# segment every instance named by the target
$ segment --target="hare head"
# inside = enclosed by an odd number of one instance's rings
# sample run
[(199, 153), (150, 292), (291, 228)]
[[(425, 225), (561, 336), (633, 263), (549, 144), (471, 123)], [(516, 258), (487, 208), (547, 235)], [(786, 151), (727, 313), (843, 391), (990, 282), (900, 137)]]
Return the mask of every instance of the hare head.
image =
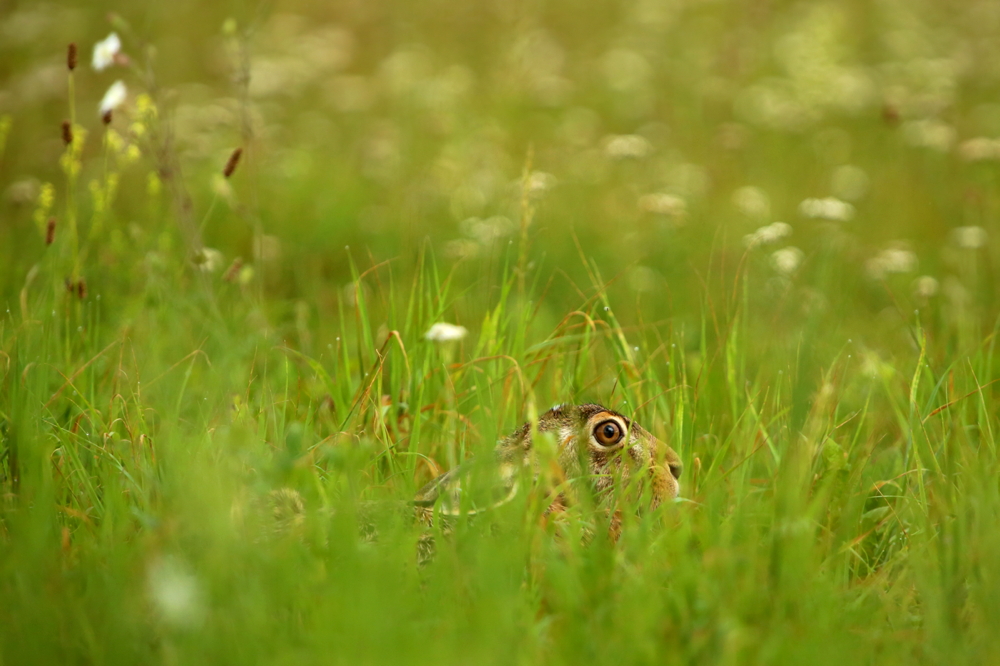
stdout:
[[(442, 514), (472, 513), (504, 503), (515, 495), (524, 468), (530, 469), (536, 479), (540, 476), (539, 441), (544, 438), (555, 444), (554, 459), (563, 480), (588, 479), (599, 503), (608, 503), (622, 490), (627, 498), (642, 495), (648, 490), (649, 506), (653, 508), (678, 495), (682, 464), (676, 452), (633, 421), (621, 414), (596, 404), (557, 406), (540, 416), (534, 428), (529, 422), (498, 443), (487, 474), (491, 477), (488, 493), (471, 494), (462, 485), (469, 486), (477, 464), (471, 461), (432, 480), (417, 493), (416, 502), (419, 506), (432, 507)], [(566, 500), (560, 491), (553, 491), (553, 508)]]

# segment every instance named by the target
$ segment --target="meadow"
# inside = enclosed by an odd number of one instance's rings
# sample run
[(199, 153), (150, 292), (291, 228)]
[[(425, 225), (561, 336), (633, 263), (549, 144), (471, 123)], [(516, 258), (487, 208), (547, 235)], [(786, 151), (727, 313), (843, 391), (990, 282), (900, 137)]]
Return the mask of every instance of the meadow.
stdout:
[[(1000, 393), (996, 347), (1000, 307), (1000, 5), (990, 0), (908, 1), (540, 0), (398, 3), (383, 0), (130, 3), (53, 1), (0, 4), (0, 664), (80, 663), (687, 664), (979, 664), (1000, 662)], [(434, 476), (492, 448), (496, 440), (557, 403), (599, 402), (634, 418), (680, 454), (685, 466), (677, 502), (625, 516), (620, 539), (603, 538), (606, 515), (584, 505), (557, 524), (545, 518), (542, 484), (486, 515), (428, 529), (397, 508)], [(417, 548), (431, 530), (435, 557), (418, 563)], [(427, 335), (441, 322), (463, 327), (449, 336)]]

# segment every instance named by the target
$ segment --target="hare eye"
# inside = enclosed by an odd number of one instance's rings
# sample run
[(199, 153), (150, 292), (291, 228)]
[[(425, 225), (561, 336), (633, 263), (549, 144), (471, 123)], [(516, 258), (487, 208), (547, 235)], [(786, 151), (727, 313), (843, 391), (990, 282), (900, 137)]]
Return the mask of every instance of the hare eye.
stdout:
[(624, 433), (620, 425), (616, 421), (609, 420), (598, 424), (594, 431), (594, 436), (598, 443), (604, 446), (610, 446), (618, 443), (622, 438)]

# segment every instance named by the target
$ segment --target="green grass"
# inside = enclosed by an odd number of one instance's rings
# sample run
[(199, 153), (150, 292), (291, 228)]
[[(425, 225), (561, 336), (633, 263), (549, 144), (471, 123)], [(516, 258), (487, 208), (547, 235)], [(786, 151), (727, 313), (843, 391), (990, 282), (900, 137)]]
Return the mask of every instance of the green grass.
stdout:
[[(220, 8), (184, 1), (106, 16), (111, 5), (23, 7), (0, 15), (0, 403), (0, 663), (810, 663), (992, 663), (1000, 659), (1000, 475), (996, 337), (1000, 313), (1000, 167), (996, 13), (990, 2), (753, 4), (620, 2), (468, 5), (298, 2)], [(435, 536), (436, 557), (418, 567), (423, 527), (395, 508), (435, 474), (475, 455), (553, 404), (592, 401), (620, 409), (679, 451), (685, 463), (681, 500), (644, 515), (628, 515), (618, 543), (603, 538), (602, 513), (582, 507), (559, 522), (544, 520), (544, 488)], [(114, 28), (132, 64), (97, 73), (89, 67), (90, 47)], [(292, 488), (304, 501), (304, 519), (276, 531), (267, 498)], [(854, 206), (847, 222), (809, 218), (799, 203), (835, 195)], [(131, 94), (106, 128), (94, 111), (106, 87), (121, 77)], [(778, 220), (791, 224), (791, 235), (748, 248), (743, 237)], [(470, 329), (462, 341), (435, 344), (423, 334), (442, 320)], [(68, 82), (62, 53), (70, 40), (80, 43), (80, 64)], [(73, 117), (76, 143), (64, 148), (58, 125)], [(245, 150), (231, 179), (221, 173), (235, 147)]]

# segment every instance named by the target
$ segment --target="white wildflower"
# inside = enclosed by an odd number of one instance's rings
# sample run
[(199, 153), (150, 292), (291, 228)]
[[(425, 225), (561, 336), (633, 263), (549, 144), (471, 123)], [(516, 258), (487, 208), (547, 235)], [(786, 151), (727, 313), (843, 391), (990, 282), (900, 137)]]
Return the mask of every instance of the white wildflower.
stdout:
[(952, 237), (953, 241), (958, 247), (966, 249), (977, 249), (983, 247), (987, 241), (987, 232), (982, 227), (976, 226), (964, 226), (955, 228), (952, 232)]
[(828, 197), (823, 199), (811, 198), (805, 200), (800, 203), (798, 209), (801, 215), (810, 218), (837, 221), (848, 221), (854, 218), (855, 208), (851, 204), (834, 197)]
[(102, 117), (115, 109), (123, 103), (127, 96), (127, 89), (125, 84), (120, 80), (111, 85), (103, 97), (99, 107), (99, 115)]
[(509, 235), (515, 231), (516, 227), (510, 219), (504, 216), (493, 216), (484, 220), (477, 217), (468, 218), (462, 221), (459, 226), (463, 234), (476, 240), (483, 245), (488, 245), (499, 239)]
[(971, 162), (994, 160), (1000, 160), (1000, 139), (993, 139), (985, 137), (976, 137), (963, 142), (958, 149), (959, 153), (963, 160)]
[(557, 182), (555, 176), (549, 173), (539, 171), (535, 171), (530, 174), (523, 186), (528, 197), (532, 199), (540, 199), (547, 192), (554, 188)]
[(850, 201), (856, 201), (860, 199), (868, 192), (870, 185), (870, 178), (862, 168), (852, 165), (843, 165), (836, 168), (833, 172), (831, 180), (831, 187), (834, 194), (839, 198)]
[(634, 290), (640, 292), (654, 292), (663, 282), (663, 277), (653, 269), (646, 266), (637, 266), (628, 274), (628, 282), (630, 287)]
[(149, 597), (161, 620), (167, 624), (180, 628), (186, 628), (196, 626), (202, 622), (205, 612), (201, 587), (197, 578), (180, 561), (172, 557), (166, 557), (155, 560), (147, 570), (147, 582)]
[(925, 300), (937, 294), (939, 290), (939, 283), (933, 276), (925, 275), (915, 279), (912, 286), (914, 295), (921, 300)]
[(255, 240), (253, 245), (255, 255), (263, 262), (277, 262), (281, 257), (283, 250), (280, 238), (274, 235), (266, 234), (260, 234)]
[(433, 325), (425, 334), (425, 339), (436, 342), (445, 342), (461, 340), (469, 333), (465, 327), (444, 322), (440, 322)]
[(116, 56), (121, 52), (121, 41), (116, 33), (112, 32), (103, 40), (95, 44), (93, 52), (92, 63), (92, 67), (97, 71), (101, 71), (115, 63)]
[(444, 243), (443, 252), (446, 257), (454, 259), (467, 259), (475, 257), (479, 252), (480, 246), (477, 242), (467, 239), (453, 239)]
[(686, 211), (686, 203), (684, 199), (675, 195), (660, 193), (652, 193), (641, 196), (638, 202), (638, 206), (641, 211), (661, 215), (673, 217), (679, 217), (684, 215)]
[(937, 119), (922, 119), (908, 122), (903, 125), (902, 130), (905, 139), (911, 146), (928, 148), (942, 152), (946, 152), (950, 150), (956, 139), (957, 133), (954, 127)]
[(802, 261), (804, 255), (801, 250), (792, 246), (776, 250), (771, 256), (771, 261), (772, 265), (777, 272), (785, 276), (789, 276), (795, 273)]
[(194, 263), (202, 272), (209, 273), (213, 273), (222, 268), (224, 261), (223, 255), (219, 250), (206, 247), (197, 252), (194, 258)]
[(643, 136), (631, 134), (633, 135), (613, 135), (606, 138), (604, 142), (605, 152), (609, 158), (618, 160), (631, 159), (639, 159), (648, 156), (653, 150), (652, 144)]
[(771, 207), (769, 197), (762, 189), (752, 186), (746, 186), (736, 189), (732, 196), (732, 201), (736, 208), (743, 214), (752, 218), (767, 218), (770, 214)]
[(893, 247), (884, 250), (866, 262), (866, 269), (870, 277), (877, 280), (883, 278), (889, 274), (902, 274), (914, 272), (918, 268), (919, 262), (917, 257), (913, 252), (903, 248)]
[(775, 243), (792, 234), (792, 227), (788, 224), (780, 221), (758, 228), (755, 232), (744, 236), (744, 244), (748, 248)]

